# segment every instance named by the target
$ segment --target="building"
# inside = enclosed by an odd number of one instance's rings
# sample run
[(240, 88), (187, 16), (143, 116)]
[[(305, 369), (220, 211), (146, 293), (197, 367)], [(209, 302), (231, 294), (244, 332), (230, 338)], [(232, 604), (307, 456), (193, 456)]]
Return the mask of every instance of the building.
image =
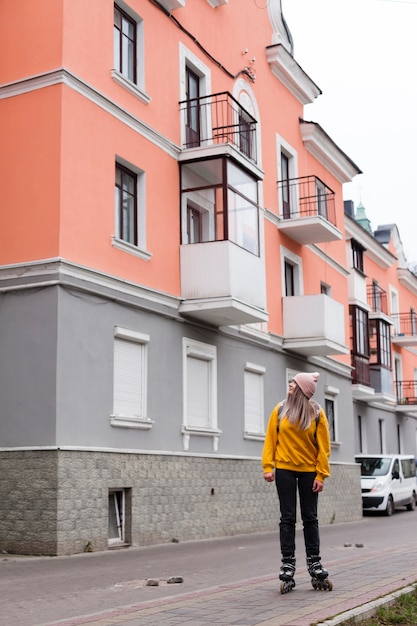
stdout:
[[(374, 420), (389, 421), (383, 446), (397, 426), (402, 448), (416, 451), (415, 422), (410, 418), (413, 440), (400, 430), (411, 415), (397, 405), (389, 368), (382, 370), (369, 354), (351, 353), (351, 315), (354, 307), (398, 330), (392, 318), (375, 317), (363, 286), (351, 261), (351, 249), (360, 250), (380, 287), (399, 286), (397, 304), (412, 307), (415, 279), (399, 266), (395, 256), (395, 228), (372, 235), (345, 212), (342, 188), (361, 171), (316, 122), (304, 120), (304, 107), (322, 93), (294, 59), (292, 39), (278, 0), (270, 0), (266, 10), (251, 0), (45, 0), (41, 3), (2, 1), (0, 8), (0, 49), (5, 62), (0, 69), (0, 122), (2, 139), (0, 281), (0, 447), (0, 548), (10, 552), (52, 555), (275, 529), (278, 522), (276, 494), (262, 479), (260, 460), (266, 421), (274, 405), (286, 395), (287, 381), (297, 371), (320, 371), (317, 399), (327, 409), (332, 433), (332, 474), (320, 503), (322, 523), (356, 520), (362, 516), (358, 466), (354, 462), (354, 453), (374, 444)], [(413, 380), (415, 356), (408, 353), (401, 362), (406, 380)], [(358, 380), (357, 356), (363, 356), (372, 379)], [(401, 355), (407, 351), (397, 338), (393, 350)]]

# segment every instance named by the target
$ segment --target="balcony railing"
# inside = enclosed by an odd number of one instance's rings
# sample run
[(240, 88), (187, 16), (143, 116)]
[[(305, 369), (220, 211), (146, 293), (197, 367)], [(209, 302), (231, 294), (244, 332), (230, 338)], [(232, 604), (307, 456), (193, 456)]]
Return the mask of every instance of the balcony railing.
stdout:
[(306, 176), (304, 177), (278, 181), (278, 187), (281, 193), (283, 212), (282, 216), (284, 220), (289, 219), (313, 217), (321, 216), (336, 227), (335, 204), (335, 193), (328, 187), (316, 176)]
[(377, 284), (367, 285), (367, 301), (373, 313), (382, 313), (388, 316), (388, 309), (387, 292)]
[(417, 405), (417, 381), (409, 380), (403, 380), (395, 382), (396, 390), (397, 404), (402, 405)]
[(413, 337), (417, 338), (417, 315), (415, 311), (411, 311), (407, 313), (400, 313), (392, 314), (391, 316), (393, 320), (393, 337)]
[(251, 160), (256, 162), (256, 121), (228, 91), (201, 97), (180, 101), (180, 110), (183, 116), (183, 122), (185, 130), (185, 141), (182, 147), (187, 148), (223, 144), (231, 144)]
[(369, 360), (362, 357), (356, 355), (352, 355), (352, 383), (355, 384), (370, 386), (370, 371)]

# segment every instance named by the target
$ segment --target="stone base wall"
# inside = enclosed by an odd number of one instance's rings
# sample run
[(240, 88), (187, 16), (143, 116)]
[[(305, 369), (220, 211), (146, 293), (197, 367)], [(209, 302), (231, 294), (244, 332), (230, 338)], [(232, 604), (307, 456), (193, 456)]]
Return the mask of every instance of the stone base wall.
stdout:
[[(177, 541), (196, 540), (278, 529), (279, 509), (275, 485), (263, 482), (260, 460), (250, 460), (81, 451), (0, 451), (0, 549), (10, 553), (58, 555), (79, 553), (85, 550), (99, 551), (108, 549), (108, 524), (109, 490), (124, 489), (126, 496), (125, 523), (125, 542), (139, 546)], [(359, 467), (353, 464), (332, 464), (332, 475), (326, 482), (325, 489), (319, 498), (319, 518), (321, 524), (326, 524), (359, 520), (362, 516)]]

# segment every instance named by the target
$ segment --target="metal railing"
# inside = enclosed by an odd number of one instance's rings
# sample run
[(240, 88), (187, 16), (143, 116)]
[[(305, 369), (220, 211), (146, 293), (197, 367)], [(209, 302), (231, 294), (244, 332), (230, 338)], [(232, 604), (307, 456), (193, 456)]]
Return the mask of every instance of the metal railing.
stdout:
[(417, 316), (416, 312), (412, 311), (407, 313), (399, 313), (391, 314), (391, 318), (393, 319), (393, 336), (417, 336)]
[(185, 141), (182, 148), (190, 148), (202, 146), (224, 144), (231, 144), (251, 160), (256, 162), (257, 158), (256, 149), (256, 121), (228, 91), (196, 98), (185, 100), (179, 103), (185, 130)]
[(316, 176), (313, 175), (278, 181), (278, 188), (282, 194), (283, 216), (284, 219), (289, 219), (320, 216), (336, 226), (335, 199), (335, 193)]
[(409, 380), (401, 380), (395, 382), (396, 390), (397, 404), (417, 404), (417, 381)]
[(388, 305), (387, 292), (377, 284), (367, 285), (367, 299), (368, 303), (371, 308), (372, 312), (377, 313), (382, 313), (388, 315)]

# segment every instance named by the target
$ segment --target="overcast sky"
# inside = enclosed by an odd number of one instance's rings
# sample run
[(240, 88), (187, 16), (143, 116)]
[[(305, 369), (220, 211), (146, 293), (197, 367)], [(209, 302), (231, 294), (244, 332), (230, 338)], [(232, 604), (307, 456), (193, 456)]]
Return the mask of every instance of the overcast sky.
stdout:
[(355, 163), (364, 172), (351, 183), (344, 185), (344, 199), (353, 199), (356, 208), (361, 200), (374, 231), (381, 224), (397, 223), (407, 261), (417, 262), (417, 0), (282, 0), (282, 10), (294, 41), (294, 58), (322, 92), (313, 104), (305, 106), (304, 119), (319, 123), (335, 142)]

